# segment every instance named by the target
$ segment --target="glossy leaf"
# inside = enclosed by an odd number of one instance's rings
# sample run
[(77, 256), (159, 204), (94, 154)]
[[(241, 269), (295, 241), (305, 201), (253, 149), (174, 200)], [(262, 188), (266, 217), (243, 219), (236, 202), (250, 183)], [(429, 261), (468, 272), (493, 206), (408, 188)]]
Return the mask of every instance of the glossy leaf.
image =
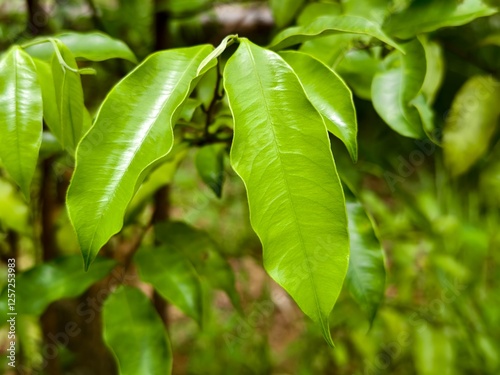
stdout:
[[(84, 132), (84, 113), (85, 111), (82, 86), (80, 76), (77, 72), (72, 71), (61, 65), (55, 54), (52, 60), (52, 74), (54, 85), (56, 105), (59, 123), (48, 123), (52, 132), (61, 143), (62, 146), (71, 153), (73, 153)], [(67, 65), (73, 69), (78, 69), (78, 66), (73, 55), (65, 45), (59, 42), (57, 45), (62, 57)]]
[(500, 113), (500, 82), (489, 76), (475, 76), (468, 80), (462, 87), (454, 99), (451, 110), (446, 119), (443, 135), (443, 145), (446, 164), (453, 175), (459, 175), (467, 171), (488, 149), (491, 139), (495, 131)]
[(384, 28), (389, 34), (402, 39), (408, 39), (421, 33), (434, 31), (443, 27), (456, 26), (462, 25), (468, 23), (477, 18), (495, 14), (497, 10), (487, 5), (482, 0), (464, 0), (460, 1), (452, 0), (441, 0), (437, 1), (419, 0), (414, 0), (410, 6), (403, 11), (392, 15), (388, 20)]
[[(82, 267), (82, 261), (80, 256), (74, 255), (58, 258), (34, 267), (16, 276), (16, 312), (19, 314), (34, 315), (38, 315), (42, 314), (49, 304), (55, 301), (63, 298), (74, 297), (78, 296), (94, 283), (104, 277), (112, 270), (116, 263), (113, 259), (97, 258), (92, 269), (85, 273)], [(4, 287), (0, 301), (0, 311), (4, 316), (7, 311), (7, 291)]]
[(395, 131), (404, 136), (415, 138), (420, 138), (424, 135), (418, 111), (409, 103), (419, 94), (425, 79), (426, 67), (422, 62), (425, 61), (425, 52), (420, 42), (416, 38), (415, 40), (402, 45), (406, 53), (405, 56), (396, 51), (387, 57), (385, 61), (387, 69), (376, 75), (372, 83), (372, 99), (374, 107), (383, 120)]
[(125, 211), (136, 189), (144, 177), (144, 171), (169, 153), (173, 144), (173, 126), (180, 113), (181, 105), (192, 90), (192, 83), (195, 78), (199, 64), (214, 48), (208, 44), (196, 47), (171, 50), (154, 54), (126, 77), (109, 93), (100, 110), (94, 125), (80, 143), (76, 158), (76, 167), (67, 197), (68, 212), (76, 231), (87, 269), (101, 247), (107, 242), (110, 237), (122, 228)]
[(385, 273), (383, 253), (381, 245), (375, 234), (372, 223), (360, 202), (353, 196), (346, 193), (346, 204), (349, 222), (350, 252), (349, 266), (346, 279), (349, 290), (357, 302), (366, 313), (372, 322), (377, 310), (384, 297), (385, 285)]
[(353, 160), (357, 161), (357, 123), (355, 110), (351, 92), (347, 86), (339, 76), (331, 69), (319, 61), (308, 55), (303, 53), (302, 52), (283, 52), (280, 54), (284, 59), (293, 69), (299, 78), (309, 99), (314, 106), (323, 117), (328, 130), (344, 142)]
[(192, 227), (185, 223), (179, 222), (168, 222), (159, 224), (155, 226), (155, 232), (157, 239), (170, 248), (176, 249), (184, 254), (188, 258), (199, 274), (205, 278), (212, 287), (226, 292), (235, 307), (239, 308), (239, 296), (235, 288), (235, 281), (234, 274), (229, 264), (221, 255), (217, 244), (211, 239), (207, 233)]
[(163, 322), (146, 296), (140, 290), (130, 287), (122, 286), (107, 298), (103, 307), (103, 333), (104, 341), (111, 350), (117, 360), (120, 375), (135, 375), (139, 374), (158, 375), (170, 375), (172, 370), (172, 352), (170, 342)]
[(306, 26), (291, 27), (284, 30), (274, 37), (270, 45), (270, 48), (277, 50), (286, 48), (317, 37), (330, 35), (340, 33), (350, 33), (368, 35), (376, 38), (398, 49), (400, 48), (398, 44), (385, 34), (377, 24), (369, 20), (355, 16), (347, 16), (328, 16), (320, 17), (310, 24)]
[(205, 73), (215, 66), (217, 58), (223, 53), (228, 46), (232, 44), (234, 40), (237, 36), (235, 35), (227, 35), (221, 42), (200, 64), (197, 70), (197, 75), (201, 75)]
[(264, 266), (271, 277), (293, 297), (301, 309), (319, 325), (327, 342), (333, 346), (329, 329), (328, 318), (338, 296), (347, 270), (349, 245), (344, 197), (331, 152), (326, 129), (321, 117), (308, 100), (296, 75), (286, 62), (276, 53), (259, 47), (242, 38), (239, 48), (227, 63), (224, 73), (224, 82), (234, 120), (234, 137), (231, 152), (231, 165), (246, 184), (253, 228), (262, 242), (264, 255)]
[(18, 47), (13, 47), (5, 54), (0, 62), (0, 158), (5, 168), (24, 194), (25, 198), (29, 200), (31, 183), (36, 168), (42, 137), (42, 117), (43, 109), (40, 84), (37, 76), (36, 67), (30, 56)]
[(203, 294), (200, 280), (194, 267), (182, 252), (170, 245), (164, 245), (155, 247), (142, 247), (133, 258), (138, 269), (142, 280), (151, 284), (164, 298), (177, 307), (187, 315), (193, 318), (201, 325), (203, 316)]
[(305, 0), (270, 0), (270, 5), (275, 23), (278, 28), (284, 27), (291, 23), (294, 18), (301, 7), (305, 4)]
[(220, 199), (222, 195), (222, 187), (224, 180), (224, 162), (225, 144), (211, 144), (203, 147), (198, 150), (195, 160), (195, 164), (199, 175), (215, 194)]
[[(62, 42), (71, 52), (75, 58), (80, 58), (93, 61), (100, 61), (117, 58), (124, 59), (136, 63), (137, 60), (134, 54), (126, 44), (120, 40), (111, 37), (103, 33), (99, 32), (80, 33), (76, 32), (65, 32), (54, 37), (54, 38)], [(49, 42), (31, 45), (26, 47), (26, 51), (34, 57), (44, 60), (49, 60), (54, 55), (54, 51), (53, 47)], [(46, 38), (39, 38), (41, 40)]]

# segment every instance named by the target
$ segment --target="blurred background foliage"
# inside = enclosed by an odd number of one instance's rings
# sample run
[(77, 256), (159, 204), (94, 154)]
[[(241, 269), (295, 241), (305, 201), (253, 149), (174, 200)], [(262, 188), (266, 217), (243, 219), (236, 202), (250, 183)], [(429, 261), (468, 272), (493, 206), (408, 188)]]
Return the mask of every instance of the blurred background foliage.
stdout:
[[(457, 22), (455, 27), (421, 30), (420, 39), (431, 46), (425, 50), (435, 74), (426, 82), (433, 112), (428, 140), (420, 142), (400, 135), (388, 127), (373, 108), (371, 85), (374, 75), (380, 71), (387, 53), (382, 47), (347, 34), (324, 37), (300, 46), (334, 68), (354, 91), (359, 127), (359, 161), (354, 165), (342, 144), (332, 137), (332, 147), (342, 179), (357, 196), (371, 216), (384, 250), (387, 276), (385, 298), (372, 324), (347, 292), (343, 293), (331, 316), (332, 334), (337, 348), (327, 347), (318, 329), (305, 319), (291, 299), (266, 275), (261, 265), (261, 246), (250, 228), (244, 188), (224, 156), (225, 176), (221, 200), (196, 175), (195, 152), (186, 152), (170, 183), (170, 216), (207, 231), (230, 263), (235, 273), (242, 312), (234, 308), (226, 295), (217, 291), (210, 303), (212, 307), (203, 330), (173, 306), (168, 307), (169, 334), (174, 352), (174, 374), (402, 374), (406, 375), (500, 374), (500, 135), (497, 128), (498, 116), (486, 112), (498, 111), (499, 101), (474, 103), (473, 118), (489, 118), (482, 126), (467, 126), (456, 134), (449, 124), (453, 106), (468, 105), (467, 88), (472, 77), (485, 76), (500, 79), (500, 15), (494, 15)], [(82, 31), (99, 30), (126, 42), (140, 60), (155, 50), (206, 43), (218, 44), (226, 34), (237, 33), (265, 45), (281, 29), (294, 24), (307, 24), (322, 14), (352, 14), (369, 18), (405, 39), (405, 31), (397, 32), (397, 24), (402, 20), (410, 29), (413, 25), (447, 17), (445, 4), (457, 5), (463, 1), (419, 0), (268, 1), (150, 0), (0, 0), (0, 51), (37, 36), (69, 30)], [(20, 272), (62, 255), (79, 255), (79, 249), (64, 208), (64, 198), (73, 163), (54, 153), (53, 139), (47, 136), (42, 146), (42, 159), (34, 187), (41, 199), (26, 203), (4, 172), (0, 176), (0, 221), (1, 283), (6, 282), (6, 259), (15, 255)], [(85, 328), (82, 334), (59, 347), (59, 355), (46, 370), (46, 374), (115, 374), (114, 365), (96, 365), (89, 362), (111, 361), (100, 337), (99, 320)], [(41, 316), (20, 316), (18, 321), (19, 359), (27, 375), (42, 364), (41, 344), (49, 323), (55, 320), (47, 311)], [(86, 105), (93, 117), (110, 88), (134, 66), (120, 59), (97, 63), (84, 63), (96, 69), (97, 76), (82, 76)], [(63, 298), (50, 310), (59, 317), (59, 323), (73, 319), (71, 313), (95, 285), (81, 297)], [(143, 216), (152, 210), (146, 205), (109, 246), (132, 240)], [(0, 349), (7, 349), (5, 325), (0, 332)], [(43, 240), (55, 245), (50, 254), (40, 251)], [(447, 138), (459, 141), (456, 149), (444, 146)], [(0, 356), (0, 366), (7, 372), (6, 355)], [(40, 22), (34, 27), (29, 21), (36, 14)], [(50, 233), (42, 221), (50, 215)]]

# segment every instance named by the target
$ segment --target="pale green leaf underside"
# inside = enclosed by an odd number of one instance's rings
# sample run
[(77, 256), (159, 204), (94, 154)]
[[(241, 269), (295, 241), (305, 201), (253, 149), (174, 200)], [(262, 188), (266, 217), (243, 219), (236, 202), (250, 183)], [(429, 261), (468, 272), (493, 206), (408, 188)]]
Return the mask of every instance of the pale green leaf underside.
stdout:
[(341, 289), (348, 265), (349, 245), (344, 197), (331, 152), (326, 128), (321, 117), (308, 100), (296, 75), (286, 62), (276, 53), (259, 47), (242, 38), (239, 48), (229, 60), (224, 71), (224, 82), (234, 120), (234, 138), (231, 151), (231, 164), (246, 185), (251, 215), (251, 223), (263, 245), (264, 265), (267, 271), (295, 300), (303, 311), (321, 326), (325, 339), (332, 345), (329, 329), (328, 318)]
[(108, 95), (101, 108), (94, 125), (82, 140), (77, 151), (75, 172), (68, 192), (67, 201), (68, 211), (80, 244), (87, 268), (99, 250), (111, 237), (121, 229), (125, 211), (138, 185), (142, 180), (144, 171), (155, 162), (168, 154), (173, 144), (173, 126), (179, 114), (179, 109), (191, 90), (199, 64), (214, 49), (209, 44), (195, 47), (164, 51), (152, 55), (119, 83)]
[(346, 195), (346, 201), (349, 223), (350, 251), (349, 267), (346, 279), (349, 290), (357, 302), (367, 314), (370, 321), (374, 318), (378, 307), (383, 299), (385, 287), (385, 272), (383, 254), (381, 246), (374, 232), (372, 224), (363, 207), (353, 196)]
[[(101, 61), (116, 58), (126, 59), (136, 64), (137, 60), (134, 54), (126, 44), (120, 40), (111, 37), (100, 32), (79, 33), (77, 32), (65, 32), (53, 37), (65, 44), (75, 57), (93, 61)], [(33, 56), (45, 60), (49, 60), (54, 53), (53, 47), (49, 42), (31, 45), (26, 47), (26, 51)], [(46, 38), (42, 37), (41, 40)]]
[(400, 48), (398, 44), (384, 33), (379, 26), (374, 22), (361, 17), (344, 15), (340, 16), (326, 16), (320, 17), (310, 24), (306, 26), (301, 26), (291, 27), (284, 30), (274, 37), (270, 45), (271, 50), (280, 50), (292, 46), (317, 37), (330, 35), (340, 33), (349, 33), (369, 35), (378, 39), (397, 49)]
[(293, 69), (299, 78), (309, 99), (318, 111), (323, 117), (328, 130), (340, 139), (346, 146), (353, 160), (357, 160), (357, 125), (356, 114), (352, 97), (352, 93), (344, 82), (333, 70), (314, 58), (304, 53), (288, 51), (279, 53), (284, 59)]
[(201, 326), (203, 315), (203, 294), (201, 282), (197, 273), (193, 266), (182, 252), (171, 246), (165, 245), (154, 247), (142, 247), (133, 258), (137, 266), (142, 280), (149, 283), (167, 300), (182, 311), (187, 315), (195, 319)]
[(5, 54), (0, 62), (0, 157), (4, 167), (22, 191), (26, 199), (30, 200), (30, 186), (36, 168), (42, 137), (42, 121), (43, 111), (41, 90), (39, 80), (37, 76), (36, 67), (30, 56), (18, 47), (14, 47)]
[(171, 375), (173, 358), (169, 339), (164, 325), (148, 298), (140, 290), (123, 285), (107, 298), (103, 307), (103, 339), (116, 358), (120, 375), (136, 375), (140, 374), (157, 375)]
[[(37, 266), (17, 275), (16, 282), (17, 286), (16, 311), (20, 314), (36, 315), (40, 316), (50, 303), (63, 298), (75, 297), (81, 294), (90, 286), (107, 275), (117, 263), (113, 260), (101, 258), (97, 258), (92, 269), (86, 272), (82, 269), (82, 261), (80, 255), (74, 255), (54, 259), (54, 260)], [(7, 290), (3, 289), (0, 301), (0, 312), (7, 312)]]

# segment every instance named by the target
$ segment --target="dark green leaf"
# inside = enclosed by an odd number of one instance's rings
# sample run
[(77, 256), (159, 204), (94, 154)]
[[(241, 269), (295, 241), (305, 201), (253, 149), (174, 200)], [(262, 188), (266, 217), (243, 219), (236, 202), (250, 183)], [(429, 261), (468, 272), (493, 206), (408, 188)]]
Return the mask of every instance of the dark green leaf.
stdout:
[(202, 179), (210, 188), (219, 199), (222, 195), (222, 187), (224, 180), (224, 162), (225, 144), (212, 144), (200, 148), (197, 152), (195, 162), (198, 173)]

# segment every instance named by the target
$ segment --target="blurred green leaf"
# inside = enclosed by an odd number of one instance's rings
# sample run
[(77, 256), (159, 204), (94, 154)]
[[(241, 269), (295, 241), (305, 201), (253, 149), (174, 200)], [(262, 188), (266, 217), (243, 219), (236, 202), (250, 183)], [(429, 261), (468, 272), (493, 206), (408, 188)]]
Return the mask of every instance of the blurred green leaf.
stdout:
[(193, 318), (202, 326), (203, 320), (203, 295), (201, 282), (195, 269), (191, 263), (184, 254), (175, 247), (169, 244), (165, 245), (152, 247), (141, 247), (134, 257), (134, 261), (137, 266), (142, 280), (151, 284), (164, 298), (177, 307), (187, 315)]
[(5, 169), (20, 188), (26, 199), (30, 201), (30, 191), (32, 179), (36, 168), (39, 150), (42, 139), (42, 122), (43, 110), (41, 90), (34, 63), (30, 56), (19, 47), (12, 47), (2, 58), (0, 63), (0, 158)]
[[(80, 33), (76, 32), (65, 32), (53, 37), (63, 43), (69, 50), (75, 58), (81, 58), (93, 61), (100, 61), (117, 58), (124, 59), (137, 64), (137, 60), (134, 54), (126, 44), (120, 40), (111, 37), (103, 33), (99, 32)], [(44, 60), (50, 60), (54, 53), (53, 46), (49, 43), (41, 43), (27, 46), (25, 49), (31, 56)], [(47, 38), (39, 38), (40, 41)]]
[(415, 138), (420, 138), (424, 135), (418, 111), (413, 106), (409, 104), (420, 92), (425, 79), (426, 67), (422, 62), (425, 61), (425, 52), (420, 42), (416, 38), (412, 41), (401, 45), (406, 54), (395, 51), (385, 59), (386, 68), (381, 72), (376, 75), (372, 83), (372, 99), (374, 107), (383, 120), (394, 130), (403, 136)]
[(424, 81), (421, 90), (425, 96), (427, 103), (431, 104), (434, 103), (435, 98), (440, 88), (444, 78), (445, 72), (443, 53), (442, 47), (437, 42), (431, 41), (426, 37), (422, 35), (419, 39), (423, 46), (425, 51), (426, 73)]
[[(272, 278), (290, 293), (303, 311), (320, 327), (327, 342), (333, 346), (329, 329), (328, 317), (340, 292), (348, 264), (348, 244), (347, 221), (342, 190), (332, 156), (325, 126), (321, 117), (308, 100), (296, 75), (287, 63), (276, 53), (257, 46), (245, 39), (241, 39), (239, 48), (228, 61), (224, 73), (224, 83), (235, 122), (234, 138), (231, 153), (231, 165), (246, 184), (252, 225), (263, 245), (264, 266)], [(240, 98), (253, 98), (249, 101), (244, 101)]]
[(367, 314), (371, 323), (374, 318), (377, 310), (384, 297), (385, 285), (385, 272), (383, 252), (381, 245), (375, 234), (372, 223), (360, 202), (353, 196), (346, 192), (346, 205), (349, 222), (350, 252), (349, 265), (346, 280), (350, 292), (356, 301)]
[(433, 327), (427, 323), (423, 323), (415, 328), (415, 343), (413, 347), (413, 354), (418, 375), (452, 375), (455, 373), (454, 366), (455, 355), (452, 340), (455, 341), (446, 331)]
[(7, 228), (23, 234), (29, 234), (30, 229), (28, 225), (29, 209), (27, 205), (16, 192), (14, 186), (2, 178), (0, 178), (0, 223)]
[(299, 26), (287, 28), (274, 37), (269, 47), (274, 50), (280, 50), (303, 42), (318, 37), (341, 33), (350, 33), (368, 35), (378, 39), (397, 49), (400, 48), (398, 44), (385, 34), (377, 24), (369, 20), (355, 16), (343, 16), (324, 16), (318, 18), (310, 24), (305, 26)]
[(327, 16), (340, 15), (342, 11), (342, 8), (340, 4), (336, 3), (314, 2), (311, 2), (306, 4), (297, 19), (297, 24), (300, 26), (306, 26), (314, 21), (319, 17), (323, 16)]
[(184, 254), (191, 262), (199, 274), (205, 278), (212, 287), (225, 291), (236, 308), (240, 308), (239, 296), (235, 287), (235, 279), (234, 274), (230, 266), (221, 254), (218, 246), (210, 237), (206, 232), (199, 230), (181, 222), (169, 222), (156, 225), (155, 230), (156, 237), (167, 247), (176, 249)]
[(491, 139), (495, 131), (500, 113), (500, 83), (491, 76), (476, 76), (471, 78), (464, 84), (455, 97), (451, 110), (446, 119), (443, 135), (443, 145), (446, 164), (453, 175), (459, 175), (466, 172), (487, 150)]
[[(81, 255), (72, 255), (71, 256), (61, 257), (34, 267), (24, 272), (17, 274), (16, 281), (16, 304), (15, 309), (18, 314), (35, 315), (40, 316), (50, 303), (64, 298), (75, 297), (81, 294), (94, 283), (107, 275), (113, 268), (117, 264), (114, 260), (102, 258), (97, 258), (93, 268), (87, 272), (83, 271)], [(0, 299), (0, 311), (4, 317), (7, 312), (7, 288), (5, 287), (2, 292)]]
[(212, 144), (201, 147), (197, 152), (195, 160), (196, 168), (200, 177), (215, 194), (220, 199), (222, 195), (222, 188), (225, 174), (224, 167), (224, 157), (226, 145), (222, 144)]
[(304, 88), (306, 94), (311, 102), (324, 119), (327, 129), (344, 143), (348, 150), (353, 160), (357, 161), (357, 123), (355, 110), (351, 92), (347, 86), (335, 72), (321, 62), (306, 54), (299, 52), (288, 51), (280, 53), (284, 60), (290, 65), (297, 75)]
[(173, 127), (180, 113), (180, 108), (193, 89), (193, 82), (197, 77), (198, 66), (213, 49), (209, 44), (195, 47), (170, 50), (153, 54), (113, 88), (102, 105), (94, 125), (80, 143), (76, 159), (76, 166), (67, 197), (68, 212), (77, 235), (87, 269), (101, 247), (108, 241), (110, 237), (121, 229), (126, 209), (135, 192), (149, 168), (166, 156), (173, 146)]
[(111, 350), (117, 360), (120, 375), (136, 375), (140, 374), (157, 375), (171, 375), (173, 358), (170, 342), (164, 325), (148, 298), (140, 290), (130, 287), (122, 286), (107, 298), (103, 307), (103, 331), (104, 341)]
[(404, 39), (409, 39), (421, 33), (434, 31), (443, 27), (456, 26), (462, 25), (468, 23), (477, 18), (495, 14), (497, 10), (487, 5), (480, 0), (441, 0), (437, 1), (421, 0), (414, 0), (409, 7), (399, 13), (394, 14), (389, 18), (384, 26), (384, 30), (393, 36)]
[(282, 28), (290, 24), (297, 14), (301, 7), (303, 7), (306, 2), (305, 0), (270, 0), (270, 5), (277, 28)]

